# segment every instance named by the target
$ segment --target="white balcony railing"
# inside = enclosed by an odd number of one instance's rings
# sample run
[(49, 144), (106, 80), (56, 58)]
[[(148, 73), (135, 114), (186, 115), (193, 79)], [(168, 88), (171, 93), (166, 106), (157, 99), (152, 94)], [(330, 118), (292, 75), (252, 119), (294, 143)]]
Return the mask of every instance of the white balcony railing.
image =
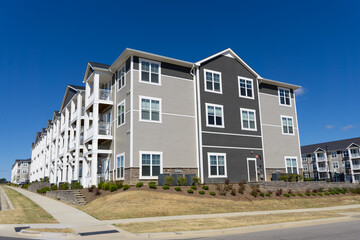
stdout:
[(353, 167), (354, 170), (360, 170), (360, 164), (354, 164)]
[(111, 101), (112, 99), (112, 97), (111, 90), (105, 89), (99, 89), (99, 100)]
[(352, 152), (351, 155), (352, 158), (360, 158), (360, 153), (358, 152)]
[(323, 172), (327, 171), (326, 168), (327, 167), (319, 167), (318, 170), (319, 172)]
[(319, 163), (320, 162), (325, 161), (325, 157), (324, 156), (320, 156), (319, 158), (319, 155), (317, 159)]
[(87, 138), (89, 138), (93, 136), (93, 126), (91, 126), (87, 129), (86, 133), (87, 133), (86, 137), (87, 135)]
[(111, 124), (112, 123), (108, 122), (99, 121), (98, 127), (99, 125), (98, 134), (101, 135), (111, 135)]
[(77, 108), (73, 113), (72, 111), (71, 117), (71, 121), (74, 121), (76, 119), (77, 115)]

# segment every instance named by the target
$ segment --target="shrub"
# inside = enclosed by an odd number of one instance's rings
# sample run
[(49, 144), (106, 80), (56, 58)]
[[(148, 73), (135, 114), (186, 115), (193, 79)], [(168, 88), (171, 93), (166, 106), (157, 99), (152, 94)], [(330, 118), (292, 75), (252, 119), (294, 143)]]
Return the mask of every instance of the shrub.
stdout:
[(289, 194), (285, 193), (284, 192), (283, 196), (289, 198), (291, 196)]
[(295, 197), (296, 196), (295, 193), (290, 193), (291, 196)]
[(236, 196), (236, 191), (235, 187), (232, 187), (231, 192), (230, 192), (232, 196)]
[(215, 196), (217, 194), (214, 192), (210, 192), (208, 193), (212, 196)]
[(193, 185), (199, 185), (201, 183), (201, 179), (199, 177), (195, 177), (191, 180), (193, 180)]
[(298, 195), (299, 197), (303, 197), (303, 194), (299, 193)]
[(140, 182), (136, 183), (136, 188), (140, 188), (144, 185), (143, 182)]
[(261, 192), (258, 194), (262, 197), (266, 196), (265, 195), (263, 192)]
[(271, 194), (270, 193), (266, 193), (265, 196), (270, 197), (271, 197)]
[(118, 190), (118, 187), (116, 183), (111, 183), (109, 187), (110, 192), (114, 192), (114, 191)]
[(324, 188), (322, 187), (321, 186), (318, 190), (318, 192), (324, 192)]
[(199, 194), (204, 195), (205, 193), (205, 191), (201, 190), (200, 189)]
[(244, 194), (244, 192), (246, 188), (246, 180), (243, 180), (238, 183), (239, 187), (238, 191), (240, 194)]
[(128, 185), (123, 185), (123, 188), (121, 188), (125, 191), (131, 187)]
[(51, 188), (52, 191), (56, 191), (58, 189), (57, 185), (52, 185)]
[(116, 181), (115, 183), (117, 184), (119, 190), (120, 189), (123, 187), (123, 181)]
[[(149, 188), (153, 189), (157, 189), (157, 186), (155, 182), (150, 182), (148, 186), (149, 186)], [(150, 183), (151, 183), (151, 184), (150, 185)]]
[(216, 185), (216, 189), (219, 191), (219, 195), (223, 195), (225, 196), (227, 191), (226, 186), (218, 183), (214, 184)]
[(99, 187), (97, 190), (96, 188), (95, 195), (97, 195), (97, 196), (101, 194)]
[(169, 185), (164, 185), (161, 187), (165, 190), (166, 190), (170, 189)]
[(311, 178), (304, 178), (304, 181), (313, 181), (313, 179)]
[(29, 185), (28, 184), (24, 184), (20, 187), (26, 189), (27, 189)]
[(181, 191), (181, 188), (180, 187), (175, 187), (174, 190), (179, 191), (177, 192)]
[(321, 193), (317, 193), (318, 196), (323, 196), (323, 194)]
[(49, 187), (45, 187), (38, 189), (37, 192), (40, 193), (44, 194), (48, 191), (51, 191)]
[(314, 193), (318, 193), (318, 189), (315, 189), (311, 191)]
[(325, 193), (323, 194), (327, 196), (331, 194), (329, 192), (325, 192)]
[(186, 191), (190, 194), (193, 194), (194, 193), (193, 189), (189, 189)]
[(194, 185), (190, 187), (192, 188), (190, 189), (197, 190), (197, 186)]
[(98, 189), (102, 189), (102, 185), (105, 183), (102, 181), (101, 180), (98, 184)]
[(83, 186), (79, 183), (81, 182), (74, 182), (72, 185), (72, 189), (83, 189)]
[(155, 184), (156, 186), (156, 182), (154, 181), (152, 181), (147, 184), (149, 185), (154, 185)]
[(276, 191), (276, 196), (281, 196), (283, 191), (281, 188)]
[(294, 193), (293, 192), (290, 188), (288, 191), (288, 194)]
[(60, 184), (59, 189), (62, 190), (69, 190), (69, 185), (66, 181), (65, 183)]
[(110, 186), (111, 182), (106, 182), (105, 185), (105, 189), (103, 190), (110, 190)]
[(88, 188), (88, 190), (87, 188), (88, 192), (93, 192), (93, 188)]
[(175, 179), (174, 178), (170, 176), (166, 176), (165, 179), (165, 185), (169, 185), (168, 186), (172, 185), (175, 181)]
[(318, 194), (314, 193), (311, 193), (312, 196), (316, 196)]
[(206, 185), (205, 185), (201, 188), (204, 190), (209, 190), (209, 187)]
[(258, 195), (259, 191), (257, 190), (259, 190), (258, 185), (252, 185), (250, 186), (251, 188), (250, 195), (256, 198)]
[(185, 177), (179, 177), (177, 181), (177, 184), (180, 186), (186, 186), (187, 184), (187, 178)]
[(49, 177), (45, 177), (44, 180), (44, 182), (49, 182)]
[(311, 194), (308, 192), (305, 193), (306, 196), (310, 196)]

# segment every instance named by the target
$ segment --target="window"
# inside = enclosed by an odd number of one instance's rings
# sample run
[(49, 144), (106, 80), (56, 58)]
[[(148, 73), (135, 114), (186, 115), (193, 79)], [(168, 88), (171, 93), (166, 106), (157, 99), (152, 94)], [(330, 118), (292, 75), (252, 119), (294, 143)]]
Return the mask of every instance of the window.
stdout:
[(226, 166), (226, 154), (224, 153), (208, 153), (208, 163), (209, 177), (227, 177)]
[(285, 157), (286, 165), (287, 174), (288, 173), (297, 174), (297, 161), (296, 157)]
[(333, 168), (336, 169), (340, 168), (339, 167), (339, 163), (337, 161), (332, 163), (333, 164)]
[(28, 170), (26, 169), (22, 169), (22, 173), (25, 174), (29, 173), (28, 172)]
[(291, 117), (281, 116), (282, 122), (282, 133), (285, 134), (290, 135), (294, 135), (293, 124), (293, 118)]
[(141, 76), (140, 81), (143, 82), (151, 83), (155, 84), (160, 85), (160, 63), (146, 60), (140, 60), (141, 70)]
[(324, 153), (317, 153), (317, 156), (318, 160), (324, 160), (325, 158), (325, 157)]
[(337, 158), (337, 152), (332, 152), (331, 154), (332, 158)]
[(205, 79), (205, 91), (209, 92), (220, 93), (221, 95), (222, 91), (222, 86), (221, 77), (221, 73), (219, 72), (208, 70), (205, 69), (204, 71)]
[(302, 161), (307, 161), (307, 159), (306, 155), (302, 155)]
[(206, 122), (206, 126), (213, 127), (219, 127), (223, 128), (224, 126), (223, 107), (222, 105), (208, 104), (206, 102), (206, 116), (207, 114)]
[(349, 157), (349, 155), (348, 150), (343, 150), (343, 156), (345, 157)]
[(312, 161), (314, 161), (316, 160), (315, 154), (313, 154), (311, 155)]
[(116, 171), (117, 169), (116, 174), (116, 178), (119, 179), (124, 179), (124, 168), (125, 154), (123, 153), (117, 156), (117, 158)]
[(161, 122), (161, 99), (155, 98), (145, 97), (141, 97), (140, 95), (140, 107), (141, 111), (140, 116), (140, 120), (142, 121)]
[(26, 163), (25, 161), (23, 164), (23, 167), (27, 167), (28, 165), (27, 161)]
[(239, 85), (239, 96), (242, 97), (247, 98), (254, 99), (253, 81), (253, 80), (248, 78), (242, 77), (238, 77)]
[(304, 178), (309, 178), (309, 174), (304, 174)]
[(280, 105), (284, 105), (291, 106), (290, 95), (290, 91), (289, 89), (279, 88), (278, 92), (279, 90)]
[(117, 109), (118, 119), (117, 117), (118, 123), (117, 127), (124, 125), (125, 123), (125, 100), (124, 100), (118, 104)]
[(246, 109), (240, 108), (241, 116), (241, 129), (244, 130), (248, 130), (255, 131), (257, 130), (256, 123), (256, 114), (255, 110)]
[(307, 164), (303, 164), (303, 171), (308, 171), (308, 165)]
[(118, 91), (123, 88), (126, 84), (126, 65), (124, 64), (116, 73), (116, 78), (118, 82)]
[(140, 172), (140, 177), (145, 178), (157, 178), (158, 175), (162, 173), (162, 153), (160, 152), (140, 152), (140, 167), (141, 165)]

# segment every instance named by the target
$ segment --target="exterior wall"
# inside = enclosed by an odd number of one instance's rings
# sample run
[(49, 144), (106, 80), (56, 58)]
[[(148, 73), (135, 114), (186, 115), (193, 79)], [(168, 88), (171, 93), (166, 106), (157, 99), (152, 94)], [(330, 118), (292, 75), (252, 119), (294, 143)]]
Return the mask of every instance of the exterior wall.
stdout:
[[(279, 104), (278, 88), (275, 86), (260, 84), (260, 92), (259, 94), (261, 106), (261, 111), (263, 135), (264, 147), (264, 151), (266, 162), (266, 168), (282, 171), (282, 169), (286, 169), (285, 157), (297, 157), (298, 174), (301, 167), (302, 169), (298, 127), (297, 123), (296, 106), (294, 95), (291, 90), (291, 106), (284, 106)], [(294, 135), (286, 135), (282, 133), (282, 123), (281, 116), (288, 116), (293, 118)], [(271, 174), (267, 175), (267, 180), (271, 180)], [(273, 171), (268, 171), (272, 174)]]
[[(259, 180), (264, 177), (264, 168), (262, 147), (259, 104), (257, 82), (256, 76), (254, 75), (235, 59), (227, 56), (218, 56), (202, 64), (199, 68), (199, 80), (200, 104), (202, 145), (201, 149), (203, 165), (203, 181), (208, 182), (222, 182), (227, 178), (232, 182), (237, 182), (244, 179), (248, 181), (248, 175), (247, 158), (256, 158), (258, 155), (257, 164), (257, 168), (259, 172), (258, 177)], [(227, 177), (225, 178), (209, 178), (208, 155), (209, 152), (222, 153), (226, 153)], [(224, 128), (210, 127), (206, 127), (206, 103), (217, 104), (223, 106), (223, 116)], [(221, 76), (222, 94), (214, 93), (205, 91), (205, 80), (204, 69), (221, 72)], [(256, 131), (241, 130), (241, 119), (240, 108), (252, 109), (256, 111)], [(238, 76), (253, 79), (254, 99), (250, 99), (239, 97), (239, 87)]]
[[(21, 160), (16, 160), (12, 168), (11, 181), (12, 183), (17, 184), (27, 182), (31, 181), (30, 180), (31, 162), (30, 160), (25, 161)], [(26, 170), (27, 173), (23, 173), (23, 170)], [(24, 163), (27, 163), (27, 166), (24, 166)]]

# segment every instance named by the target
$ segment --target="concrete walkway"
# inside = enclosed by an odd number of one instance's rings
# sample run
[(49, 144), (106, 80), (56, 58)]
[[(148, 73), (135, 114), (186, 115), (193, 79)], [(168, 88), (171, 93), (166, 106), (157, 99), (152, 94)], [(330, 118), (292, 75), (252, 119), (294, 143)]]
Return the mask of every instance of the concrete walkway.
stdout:
[(130, 223), (143, 222), (153, 222), (158, 221), (177, 220), (197, 219), (212, 218), (234, 217), (241, 216), (251, 216), (271, 214), (295, 213), (312, 212), (332, 211), (337, 210), (351, 209), (356, 208), (360, 208), (360, 203), (355, 205), (351, 205), (317, 208), (297, 209), (281, 210), (264, 211), (242, 212), (223, 213), (213, 214), (192, 215), (170, 216), (158, 217), (138, 218), (126, 219), (106, 220), (102, 221), (111, 224)]

